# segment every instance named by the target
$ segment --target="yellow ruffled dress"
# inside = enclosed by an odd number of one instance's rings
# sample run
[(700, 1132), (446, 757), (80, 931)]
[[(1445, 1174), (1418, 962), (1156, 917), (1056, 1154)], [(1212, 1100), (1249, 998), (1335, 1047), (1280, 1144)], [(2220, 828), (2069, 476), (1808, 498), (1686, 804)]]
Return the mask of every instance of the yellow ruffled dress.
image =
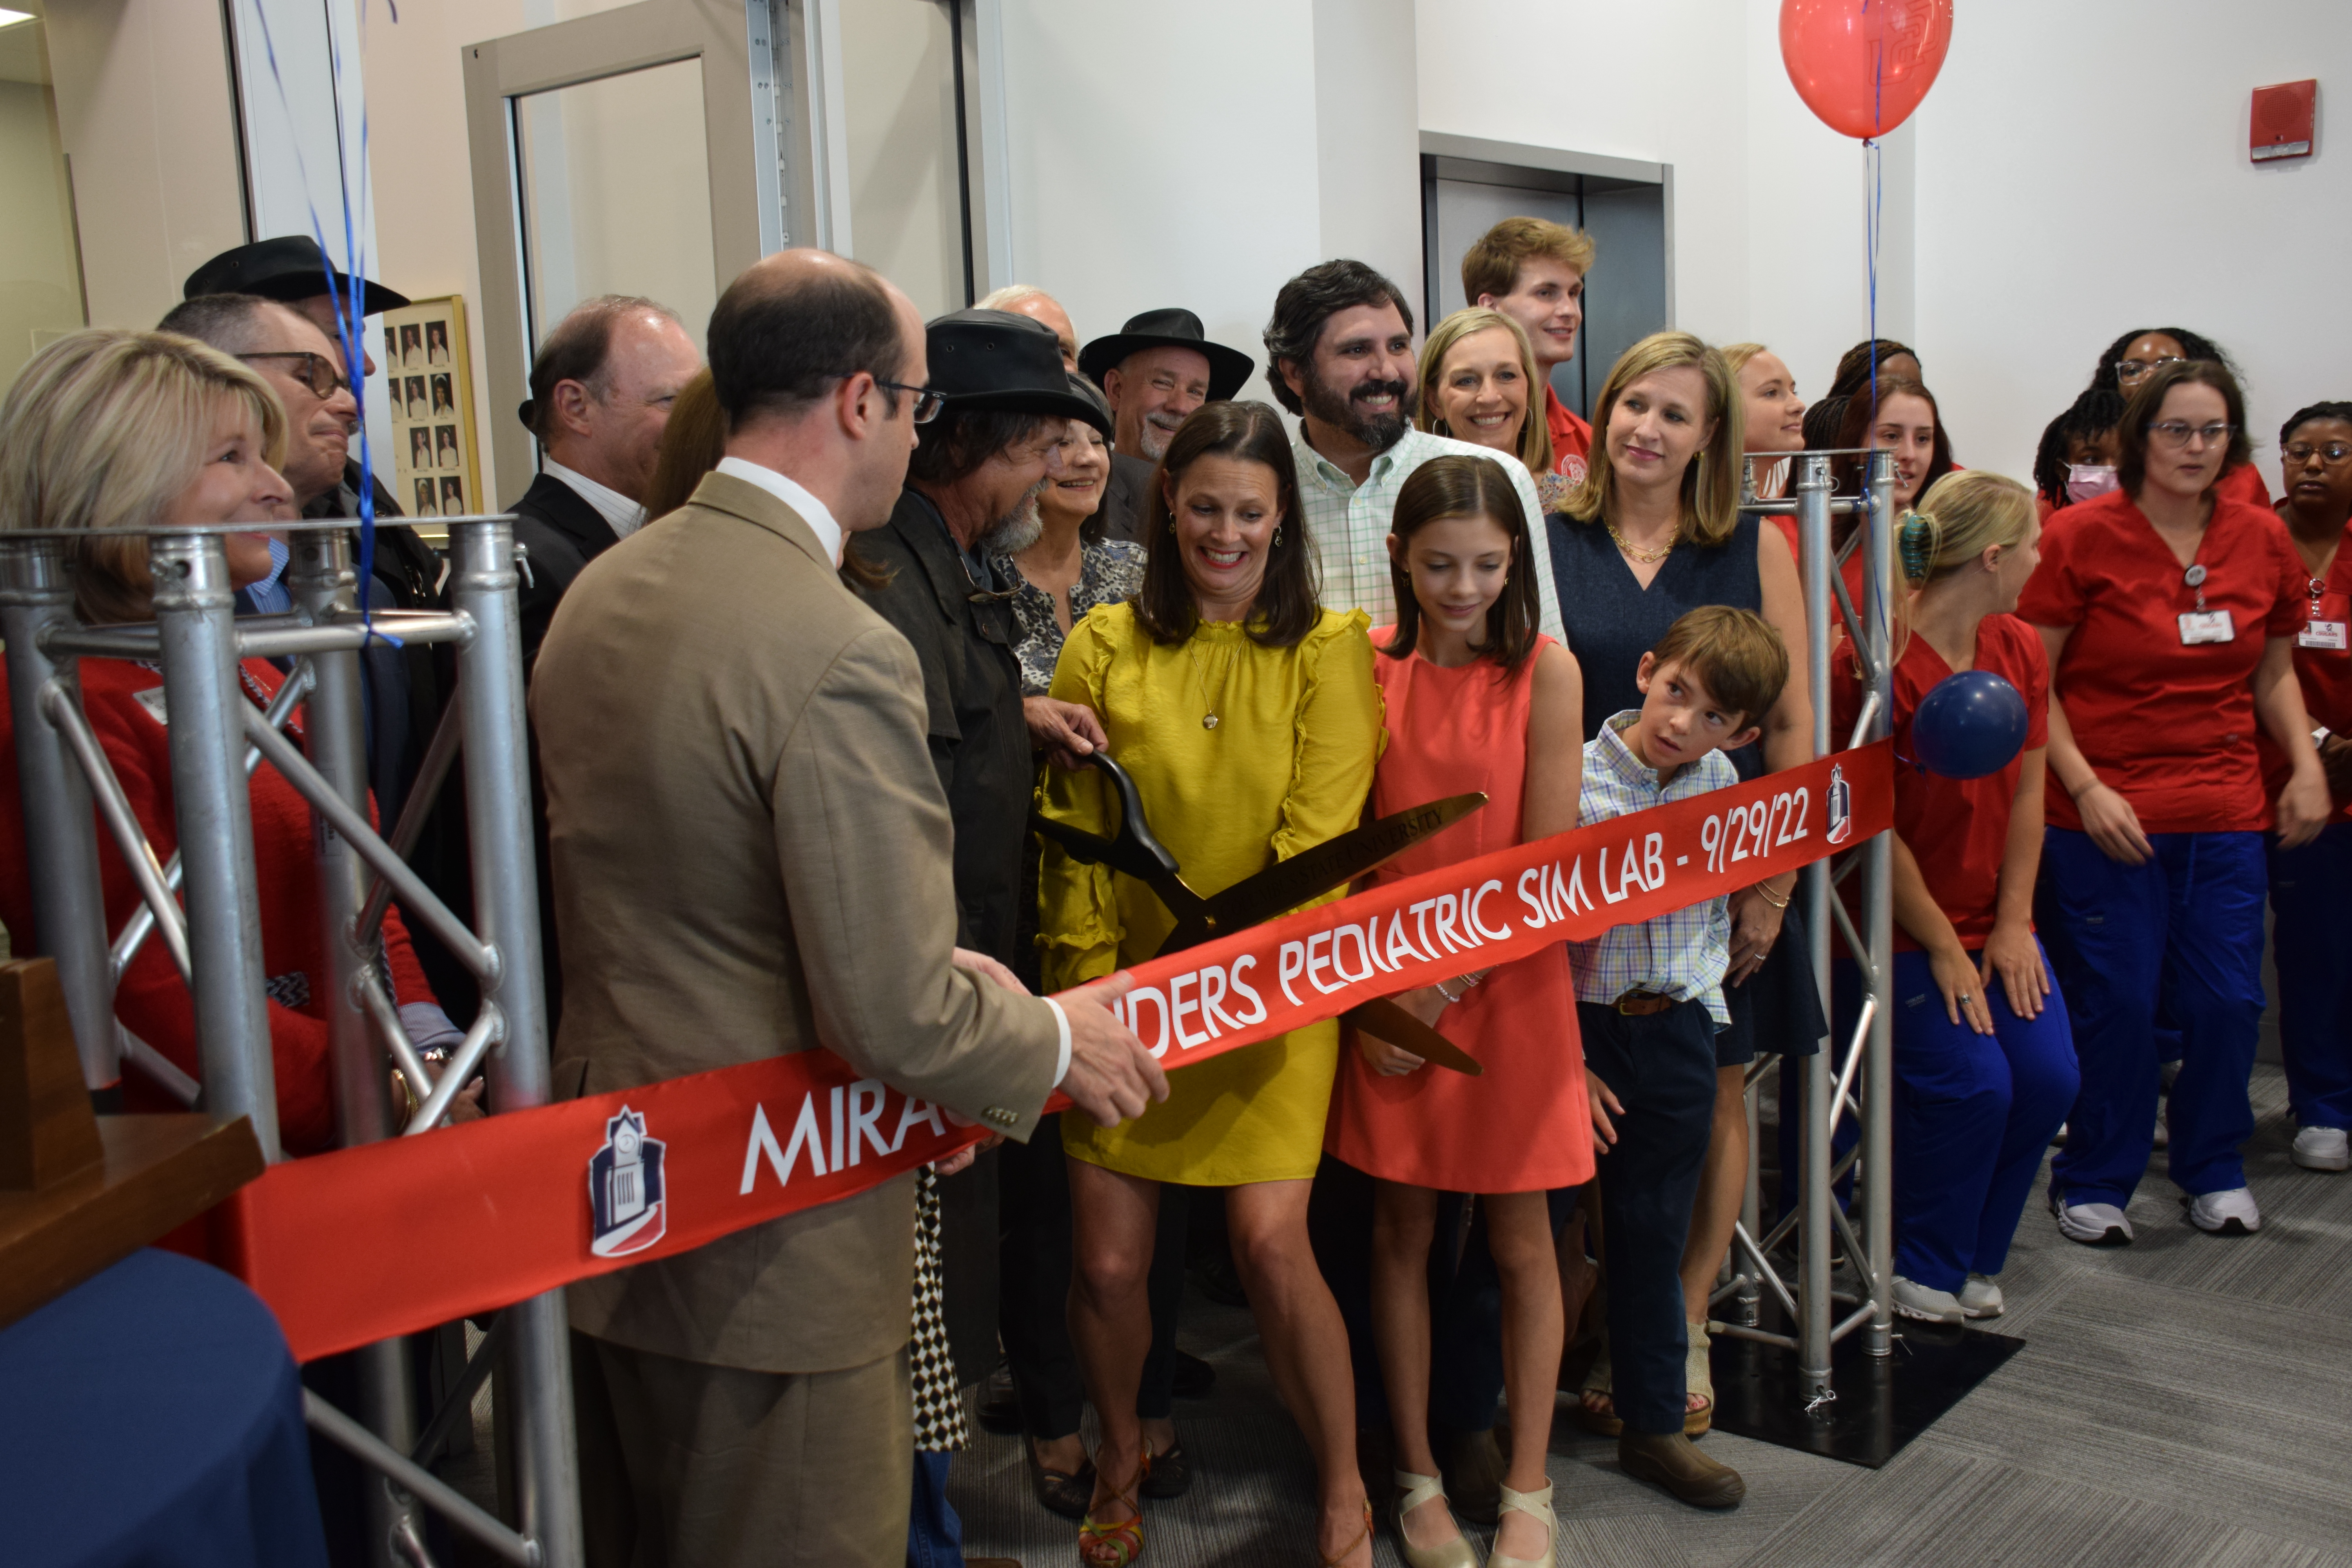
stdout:
[[(1184, 646), (1157, 645), (1125, 605), (1097, 606), (1071, 632), (1059, 658), (1051, 695), (1091, 707), (1100, 716), (1113, 757), (1133, 776), (1151, 830), (1174, 853), (1189, 886), (1207, 896), (1359, 825), (1384, 734), (1366, 615), (1328, 610), (1296, 647), (1265, 647), (1249, 640), (1239, 623), (1203, 623)], [(1313, 1177), (1318, 1165), (1340, 1043), (1334, 1019), (1172, 1071), (1168, 1101), (1112, 1130), (1074, 1112), (1062, 1121), (1067, 1152), (1108, 1169), (1151, 1180), (1213, 1186)], [(1042, 974), (1048, 991), (1064, 990), (1152, 956), (1174, 921), (1147, 886), (1046, 845), (1040, 891)], [(1112, 833), (1118, 811), (1100, 773), (1048, 768), (1040, 800), (1045, 814), (1099, 835)]]

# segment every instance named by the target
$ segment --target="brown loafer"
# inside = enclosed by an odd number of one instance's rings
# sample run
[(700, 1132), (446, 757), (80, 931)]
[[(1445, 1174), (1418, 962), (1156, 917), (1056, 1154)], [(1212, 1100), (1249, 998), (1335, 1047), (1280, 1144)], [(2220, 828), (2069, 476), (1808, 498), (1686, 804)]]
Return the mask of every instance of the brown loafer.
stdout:
[(1507, 1468), (1493, 1427), (1481, 1432), (1449, 1434), (1441, 1450), (1441, 1475), (1454, 1517), (1492, 1529), (1496, 1525), (1502, 1495), (1502, 1482)]
[(1737, 1471), (1703, 1453), (1684, 1434), (1647, 1435), (1626, 1431), (1620, 1436), (1618, 1450), (1621, 1471), (1634, 1479), (1654, 1483), (1689, 1505), (1704, 1508), (1727, 1508), (1738, 1504), (1746, 1495), (1744, 1482)]

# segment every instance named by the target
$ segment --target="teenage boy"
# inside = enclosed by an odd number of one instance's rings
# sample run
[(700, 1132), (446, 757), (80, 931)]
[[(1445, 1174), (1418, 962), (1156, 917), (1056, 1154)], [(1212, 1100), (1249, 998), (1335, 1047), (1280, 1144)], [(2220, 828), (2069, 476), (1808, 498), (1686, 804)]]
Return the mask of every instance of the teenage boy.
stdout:
[[(1685, 1433), (1687, 1339), (1678, 1269), (1711, 1129), (1716, 1079), (1715, 1033), (1730, 1022), (1721, 990), (1728, 958), (1727, 900), (1721, 896), (1572, 944), (1581, 1037), (1597, 1137), (1608, 1289), (1607, 1313), (1621, 1468), (1697, 1507), (1730, 1507), (1745, 1496), (1738, 1472), (1699, 1452)], [(1682, 616), (1638, 666), (1643, 707), (1613, 715), (1585, 747), (1579, 818), (1585, 826), (1736, 784), (1738, 775), (1724, 752), (1753, 742), (1788, 678), (1789, 657), (1778, 631), (1750, 611), (1711, 605)]]
[(1527, 332), (1545, 389), (1544, 406), (1554, 454), (1554, 471), (1574, 484), (1584, 480), (1593, 435), (1590, 424), (1563, 405), (1550, 384), (1555, 369), (1573, 359), (1581, 325), (1584, 280), (1595, 259), (1595, 244), (1584, 231), (1539, 218), (1518, 216), (1503, 219), (1474, 243), (1462, 260), (1464, 298), (1473, 304), (1496, 309), (1517, 321)]

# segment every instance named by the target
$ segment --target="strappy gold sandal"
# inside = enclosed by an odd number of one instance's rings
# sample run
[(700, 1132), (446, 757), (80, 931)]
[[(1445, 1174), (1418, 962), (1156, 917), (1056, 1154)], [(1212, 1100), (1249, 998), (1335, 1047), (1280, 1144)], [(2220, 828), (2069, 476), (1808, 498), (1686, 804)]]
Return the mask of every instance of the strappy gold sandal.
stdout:
[(1142, 1519), (1136, 1494), (1150, 1470), (1150, 1450), (1146, 1444), (1135, 1475), (1126, 1489), (1112, 1488), (1114, 1500), (1131, 1510), (1131, 1518), (1114, 1523), (1098, 1523), (1089, 1513), (1080, 1523), (1078, 1548), (1080, 1561), (1089, 1568), (1130, 1568), (1143, 1554)]

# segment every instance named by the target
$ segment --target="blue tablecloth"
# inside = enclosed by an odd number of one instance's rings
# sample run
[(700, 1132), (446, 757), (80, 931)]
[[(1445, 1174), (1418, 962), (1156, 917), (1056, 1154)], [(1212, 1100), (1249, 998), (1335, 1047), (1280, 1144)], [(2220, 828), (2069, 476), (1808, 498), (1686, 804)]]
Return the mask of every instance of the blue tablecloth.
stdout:
[(0, 1559), (15, 1568), (324, 1568), (326, 1552), (312, 1481), (298, 1371), (274, 1319), (262, 1302), (229, 1275), (182, 1257), (151, 1249), (138, 1253), (0, 1331)]

